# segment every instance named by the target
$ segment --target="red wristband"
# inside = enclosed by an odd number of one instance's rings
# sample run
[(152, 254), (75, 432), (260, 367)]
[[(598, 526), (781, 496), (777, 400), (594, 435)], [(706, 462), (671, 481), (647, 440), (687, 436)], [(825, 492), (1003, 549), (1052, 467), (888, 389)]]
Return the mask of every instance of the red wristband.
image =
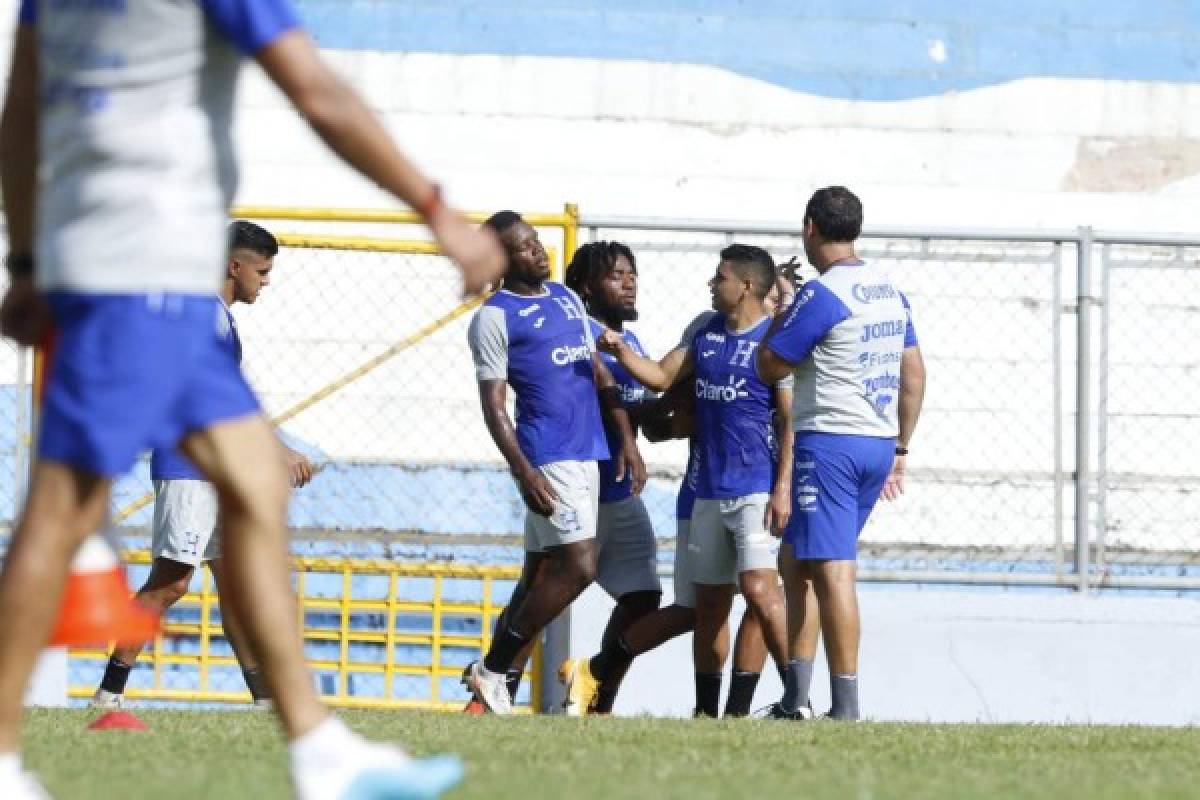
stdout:
[(439, 184), (433, 182), (431, 191), (424, 201), (423, 201), (415, 207), (416, 212), (425, 220), (427, 221), (439, 210), (444, 206), (441, 188)]

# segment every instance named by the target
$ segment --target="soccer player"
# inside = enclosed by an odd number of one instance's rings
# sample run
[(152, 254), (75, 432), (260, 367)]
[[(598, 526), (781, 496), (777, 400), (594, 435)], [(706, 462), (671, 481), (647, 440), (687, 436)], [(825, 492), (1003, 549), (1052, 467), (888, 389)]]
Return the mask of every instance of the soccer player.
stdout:
[(808, 716), (800, 711), (811, 682), (817, 637), (802, 632), (809, 629), (804, 596), (815, 590), (831, 677), (832, 719), (858, 720), (858, 654), (860, 627), (856, 588), (857, 539), (881, 492), (890, 500), (902, 493), (907, 449), (920, 412), (925, 386), (925, 371), (907, 300), (882, 269), (857, 257), (854, 244), (861, 231), (863, 217), (861, 201), (845, 187), (834, 186), (815, 191), (805, 210), (803, 239), (806, 256), (820, 276), (804, 285), (790, 310), (781, 313), (758, 352), (759, 371), (768, 381), (794, 374), (794, 514), (786, 532), (780, 558), (789, 610), (789, 656), (784, 693), (776, 715)]
[[(573, 291), (549, 280), (549, 261), (535, 229), (512, 211), (501, 211), (484, 223), (499, 236), (510, 262), (501, 287), (477, 312), (468, 331), (484, 418), (493, 439), (509, 465), (528, 509), (525, 525), (525, 560), (520, 580), (497, 625), (497, 633), (485, 658), (470, 665), (463, 679), (477, 701), (496, 714), (512, 712), (506, 675), (535, 636), (573, 601), (595, 578), (597, 561), (596, 535), (599, 476), (596, 462), (613, 458), (613, 482), (628, 482), (631, 495), (640, 494), (646, 475), (620, 389), (597, 353), (584, 306)], [(509, 385), (516, 393), (516, 429), (505, 407)], [(619, 449), (611, 455), (605, 437), (605, 424), (618, 433)]]
[(758, 247), (736, 244), (722, 250), (717, 270), (709, 284), (716, 313), (699, 317), (689, 326), (678, 348), (658, 362), (639, 355), (611, 330), (600, 339), (600, 347), (615, 354), (622, 365), (647, 387), (662, 391), (684, 376), (692, 375), (696, 406), (696, 498), (690, 527), (690, 565), (696, 596), (694, 651), (698, 714), (717, 717), (722, 669), (728, 654), (727, 638), (720, 636), (729, 614), (735, 585), (739, 587), (762, 627), (766, 645), (779, 664), (785, 663), (785, 619), (775, 564), (778, 547), (776, 539), (790, 515), (791, 443), (774, 429), (790, 430), (790, 377), (781, 378), (775, 386), (759, 379), (753, 356), (772, 321), (764, 303), (776, 280), (775, 264), (767, 252)]
[[(600, 462), (601, 483), (599, 513), (597, 581), (618, 600), (602, 638), (601, 652), (589, 659), (568, 660), (559, 672), (567, 688), (567, 714), (611, 712), (621, 681), (636, 656), (694, 628), (694, 593), (688, 567), (687, 533), (695, 491), (686, 470), (677, 501), (677, 539), (674, 574), (675, 598), (671, 606), (658, 608), (662, 588), (657, 580), (654, 531), (641, 498), (631, 496), (625, 483), (614, 481), (612, 461)], [(589, 313), (593, 334), (599, 337), (606, 328), (618, 332), (630, 347), (643, 356), (645, 352), (637, 336), (623, 324), (637, 319), (637, 261), (628, 246), (617, 242), (593, 242), (580, 247), (568, 268), (565, 283), (581, 296)], [(688, 391), (682, 405), (672, 391), (659, 402), (650, 399), (647, 391), (610, 353), (602, 353), (636, 425), (649, 424), (646, 437), (653, 441), (691, 436), (692, 403)], [(748, 610), (739, 628), (735, 651), (734, 677), (726, 710), (726, 716), (746, 716), (766, 654), (757, 620)], [(614, 595), (610, 576), (647, 587), (642, 590)], [(616, 445), (609, 432), (610, 450)]]
[[(155, 494), (153, 521), (151, 571), (136, 597), (138, 602), (162, 616), (186, 594), (196, 568), (207, 562), (217, 586), (224, 632), (239, 663), (254, 703), (269, 706), (269, 693), (234, 612), (225, 598), (226, 577), (220, 557), (217, 530), (217, 498), (213, 488), (179, 450), (171, 447), (155, 448), (151, 458), (151, 473)], [(279, 248), (276, 238), (266, 229), (245, 220), (234, 221), (229, 227), (230, 251), (225, 279), (219, 295), (223, 305), (215, 321), (221, 343), (237, 363), (241, 363), (242, 345), (230, 307), (238, 302), (253, 304), (269, 282)], [(116, 709), (123, 705), (124, 689), (144, 643), (118, 644), (111, 656), (91, 706)], [(304, 486), (313, 476), (312, 463), (302, 454), (283, 445), (292, 487)]]
[(466, 290), (479, 290), (499, 273), (503, 259), (493, 236), (475, 229), (443, 203), (435, 186), (406, 160), (362, 101), (322, 62), (287, 0), (127, 0), (123, 2), (22, 2), (0, 132), (0, 174), (10, 250), (7, 262), (11, 283), (0, 310), (0, 330), (26, 345), (41, 343), (52, 323), (57, 337), (26, 500), (0, 575), (0, 797), (13, 800), (45, 796), (35, 778), (22, 771), (18, 751), (24, 689), (56, 616), (72, 554), (106, 519), (112, 481), (129, 469), (142, 449), (178, 445), (218, 492), (227, 595), (262, 671), (290, 747), (291, 777), (300, 799), (359, 797), (434, 797), (458, 781), (462, 769), (456, 758), (413, 761), (398, 748), (368, 742), (350, 731), (320, 702), (304, 658), (289, 577), (285, 532), (288, 477), (279, 444), (236, 364), (216, 335), (217, 296), (228, 253), (224, 232), (237, 183), (231, 119), (242, 56), (253, 56), (318, 134), (345, 160), (421, 213), (445, 252), (462, 266)]
[[(656, 542), (653, 527), (642, 499), (632, 493), (631, 476), (617, 480), (615, 460), (610, 458), (599, 462), (600, 485), (598, 513), (596, 582), (617, 602), (601, 640), (613, 643), (633, 622), (658, 608), (661, 597), (661, 585), (657, 575)], [(596, 241), (579, 247), (566, 271), (566, 285), (580, 297), (588, 313), (593, 338), (608, 329), (618, 332), (630, 347), (644, 355), (644, 350), (635, 333), (624, 322), (637, 320), (637, 266), (633, 252), (620, 242)], [(569, 659), (560, 666), (560, 677), (567, 689), (566, 714), (610, 713), (621, 675), (615, 674), (595, 692), (588, 684), (587, 661)], [(614, 378), (635, 429), (640, 412), (650, 398), (646, 389), (609, 354), (602, 352), (601, 357)], [(610, 453), (620, 450), (619, 431), (605, 429)]]

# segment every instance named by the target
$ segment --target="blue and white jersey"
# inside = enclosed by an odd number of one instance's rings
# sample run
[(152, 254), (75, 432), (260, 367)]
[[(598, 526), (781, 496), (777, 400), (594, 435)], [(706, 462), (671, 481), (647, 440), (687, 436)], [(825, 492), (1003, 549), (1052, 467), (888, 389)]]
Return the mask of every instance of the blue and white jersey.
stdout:
[(756, 352), (770, 325), (771, 317), (765, 317), (745, 331), (730, 331), (726, 325), (726, 317), (718, 312), (697, 329), (691, 341), (690, 351), (694, 366), (694, 388), (696, 400), (696, 496), (700, 498), (728, 498), (772, 491), (777, 450), (772, 421), (775, 388), (759, 379), (756, 363)]
[(476, 367), (477, 380), (505, 380), (516, 393), (516, 428), (520, 449), (534, 467), (565, 460), (597, 461), (609, 458), (591, 359), (596, 346), (581, 302), (572, 290), (558, 283), (545, 282), (543, 294), (524, 296), (502, 289), (489, 298), (475, 314), (467, 335)]
[[(632, 497), (632, 477), (627, 473), (624, 479), (618, 482), (615, 477), (616, 468), (615, 457), (621, 446), (619, 432), (606, 429), (607, 444), (612, 457), (598, 463), (600, 480), (599, 503), (611, 503)], [(629, 373), (611, 353), (600, 352), (601, 358), (610, 371), (620, 391), (623, 404), (628, 407), (640, 405), (650, 397), (648, 390)], [(640, 355), (646, 356), (646, 352), (634, 332), (626, 329), (621, 332), (621, 337), (630, 348)], [(589, 323), (593, 339), (606, 330), (606, 326), (589, 317)]]
[(163, 291), (210, 295), (219, 289), (227, 254), (227, 214), (236, 189), (236, 163), (231, 129), (237, 78), (243, 55), (253, 55), (299, 24), (289, 0), (21, 0), (20, 22), (36, 26), (39, 45), (40, 113), (40, 156), (36, 242), (37, 284), (41, 289), (113, 294)]
[[(153, 449), (151, 457), (151, 479), (156, 480), (186, 479), (191, 480), (204, 480), (203, 476), (190, 461), (175, 447)], [(227, 306), (219, 302), (216, 323), (217, 335), (223, 351), (238, 365), (242, 359), (242, 347), (235, 320)]]
[(768, 346), (774, 353), (794, 366), (793, 430), (894, 438), (898, 433), (898, 399), (901, 357), (904, 349), (918, 344), (907, 300), (882, 270), (866, 263), (851, 263), (833, 266), (824, 274), (804, 284)]

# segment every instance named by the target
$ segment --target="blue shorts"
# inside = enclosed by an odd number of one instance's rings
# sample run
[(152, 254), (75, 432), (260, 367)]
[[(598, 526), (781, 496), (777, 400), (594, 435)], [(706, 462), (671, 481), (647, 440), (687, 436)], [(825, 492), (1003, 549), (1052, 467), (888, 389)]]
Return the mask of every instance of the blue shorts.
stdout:
[(57, 339), (49, 368), (38, 443), (38, 457), (113, 478), (129, 470), (142, 450), (176, 445), (185, 434), (207, 428), (215, 422), (245, 417), (259, 412), (258, 402), (242, 375), (235, 357), (219, 342), (217, 314), (224, 314), (215, 295), (155, 294), (108, 295), (53, 291), (47, 295), (54, 316)]
[(798, 560), (855, 560), (857, 556), (857, 540), (881, 492), (894, 460), (895, 440), (891, 438), (809, 432), (798, 432), (795, 437), (793, 479), (793, 510), (784, 538)]

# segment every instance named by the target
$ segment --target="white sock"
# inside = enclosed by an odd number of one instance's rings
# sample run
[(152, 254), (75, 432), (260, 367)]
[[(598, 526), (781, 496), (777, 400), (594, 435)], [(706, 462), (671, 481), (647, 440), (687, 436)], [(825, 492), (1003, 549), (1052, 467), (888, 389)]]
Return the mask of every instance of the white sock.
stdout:
[(21, 770), (21, 764), (18, 752), (9, 752), (7, 753), (0, 753), (0, 778), (17, 775)]
[(339, 751), (357, 741), (357, 736), (336, 716), (331, 715), (313, 729), (289, 743), (289, 750), (293, 763), (302, 764), (318, 759), (324, 754), (333, 751)]

